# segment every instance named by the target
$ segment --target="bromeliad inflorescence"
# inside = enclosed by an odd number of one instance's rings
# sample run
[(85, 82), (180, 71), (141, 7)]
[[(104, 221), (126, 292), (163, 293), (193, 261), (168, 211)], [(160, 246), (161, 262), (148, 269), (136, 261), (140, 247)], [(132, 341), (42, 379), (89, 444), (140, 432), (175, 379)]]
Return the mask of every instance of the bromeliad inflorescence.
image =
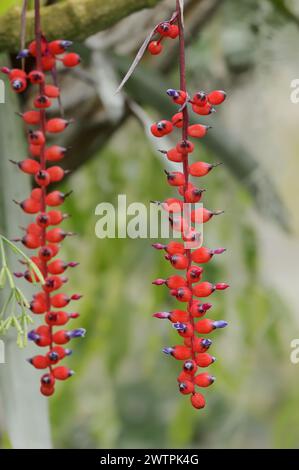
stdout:
[(185, 217), (184, 206), (201, 202), (204, 191), (190, 181), (190, 177), (203, 177), (219, 164), (212, 164), (200, 161), (190, 163), (189, 158), (196, 146), (190, 139), (203, 138), (209, 130), (209, 126), (202, 124), (190, 124), (189, 107), (196, 115), (205, 116), (210, 114), (226, 99), (226, 93), (220, 90), (210, 92), (198, 91), (191, 97), (187, 91), (186, 80), (184, 22), (183, 15), (183, 0), (176, 0), (176, 9), (169, 21), (165, 21), (156, 26), (141, 48), (118, 90), (123, 87), (146, 50), (153, 55), (159, 55), (163, 50), (162, 41), (168, 38), (173, 39), (179, 38), (180, 89), (168, 89), (167, 93), (178, 109), (171, 119), (163, 119), (151, 125), (151, 132), (156, 139), (171, 134), (177, 128), (182, 133), (175, 147), (168, 150), (161, 150), (168, 160), (182, 165), (182, 171), (165, 171), (168, 184), (178, 190), (178, 197), (171, 197), (159, 204), (168, 212), (170, 224), (174, 231), (180, 233), (184, 243), (177, 241), (171, 241), (166, 245), (155, 243), (154, 248), (166, 251), (165, 257), (175, 269), (182, 271), (183, 275), (173, 275), (165, 279), (156, 279), (153, 284), (167, 286), (172, 296), (187, 306), (183, 309), (158, 312), (152, 316), (161, 319), (168, 319), (178, 333), (183, 338), (184, 344), (164, 348), (163, 352), (183, 362), (183, 369), (178, 376), (179, 390), (182, 394), (190, 394), (193, 407), (199, 409), (205, 407), (205, 398), (195, 387), (207, 387), (213, 383), (215, 378), (207, 372), (199, 373), (198, 369), (207, 367), (215, 361), (215, 357), (207, 353), (213, 341), (204, 336), (216, 329), (226, 327), (227, 321), (202, 318), (213, 305), (203, 300), (217, 290), (223, 290), (229, 287), (226, 283), (201, 282), (204, 270), (200, 265), (209, 262), (214, 255), (223, 253), (225, 248), (211, 249), (201, 246), (202, 236), (196, 228), (196, 222), (204, 223), (224, 211), (212, 211), (200, 206), (186, 211), (189, 217)]
[[(48, 370), (41, 378), (41, 393), (46, 396), (50, 396), (55, 392), (55, 380), (64, 380), (74, 374), (69, 368), (59, 365), (60, 361), (71, 354), (71, 350), (64, 347), (71, 339), (84, 336), (85, 330), (81, 328), (70, 330), (54, 328), (66, 325), (69, 321), (78, 317), (78, 313), (68, 313), (63, 310), (71, 300), (79, 300), (81, 296), (77, 294), (70, 296), (55, 292), (67, 283), (67, 278), (63, 275), (66, 269), (77, 266), (77, 262), (65, 262), (56, 257), (60, 249), (60, 244), (70, 233), (57, 226), (68, 216), (58, 209), (68, 195), (56, 190), (47, 190), (50, 184), (61, 181), (66, 173), (57, 163), (65, 157), (66, 149), (57, 145), (47, 146), (47, 135), (60, 133), (71, 123), (62, 117), (48, 118), (46, 112), (51, 106), (54, 99), (60, 99), (60, 90), (56, 82), (56, 64), (58, 60), (68, 67), (74, 67), (80, 63), (80, 58), (76, 53), (66, 52), (72, 43), (65, 40), (48, 41), (42, 34), (40, 20), (40, 0), (35, 0), (35, 40), (29, 44), (28, 49), (20, 51), (19, 58), (30, 57), (34, 64), (33, 70), (27, 72), (25, 68), (10, 69), (2, 66), (1, 71), (7, 75), (12, 89), (17, 93), (23, 93), (31, 83), (36, 89), (36, 95), (33, 102), (33, 109), (25, 112), (21, 116), (25, 124), (30, 126), (28, 133), (28, 141), (30, 157), (20, 161), (12, 161), (23, 172), (33, 176), (36, 185), (29, 196), (21, 202), (17, 202), (25, 213), (35, 215), (35, 220), (28, 225), (22, 238), (15, 241), (21, 241), (26, 248), (39, 251), (30, 258), (40, 270), (44, 278), (44, 283), (41, 291), (35, 294), (30, 305), (32, 312), (37, 315), (44, 315), (44, 323), (28, 333), (28, 338), (38, 346), (47, 348), (46, 353), (32, 357), (29, 361), (36, 369)], [(18, 277), (23, 277), (29, 282), (39, 280), (34, 272), (27, 266), (26, 272), (14, 273)], [(54, 80), (51, 84), (45, 73), (49, 71)]]

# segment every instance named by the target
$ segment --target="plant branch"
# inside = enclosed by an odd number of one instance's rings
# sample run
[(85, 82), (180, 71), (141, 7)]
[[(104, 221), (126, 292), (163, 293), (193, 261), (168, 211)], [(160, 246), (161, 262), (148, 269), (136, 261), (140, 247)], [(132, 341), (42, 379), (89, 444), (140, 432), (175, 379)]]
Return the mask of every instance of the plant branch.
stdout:
[[(81, 41), (94, 34), (111, 26), (121, 19), (134, 12), (148, 7), (152, 7), (157, 4), (160, 0), (64, 0), (66, 1), (41, 8), (41, 14), (43, 19), (44, 29), (44, 33), (48, 40), (52, 40), (58, 37), (66, 38), (72, 40)], [(0, 17), (0, 51), (18, 51), (20, 38), (19, 33), (20, 28), (19, 21), (21, 11), (21, 7), (15, 7), (10, 9), (7, 13)], [(27, 39), (31, 41), (34, 37), (34, 11), (29, 11), (26, 16), (27, 32)]]

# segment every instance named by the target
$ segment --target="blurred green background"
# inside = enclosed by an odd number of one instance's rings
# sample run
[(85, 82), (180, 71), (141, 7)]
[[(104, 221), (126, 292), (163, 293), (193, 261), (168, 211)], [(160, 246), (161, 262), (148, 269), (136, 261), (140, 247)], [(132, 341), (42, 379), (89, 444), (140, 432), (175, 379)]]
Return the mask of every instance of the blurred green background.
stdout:
[[(116, 203), (118, 194), (126, 194), (128, 202), (162, 200), (174, 193), (166, 184), (163, 174), (164, 163), (144, 130), (152, 120), (171, 116), (164, 90), (169, 87), (178, 87), (177, 64), (177, 47), (170, 43), (159, 58), (146, 57), (120, 97), (113, 93), (147, 31), (159, 21), (169, 17), (174, 1), (161, 1), (153, 10), (144, 10), (134, 14), (76, 47), (84, 57), (81, 71), (60, 74), (67, 116), (75, 116), (76, 124), (67, 132), (64, 143), (73, 146), (64, 165), (74, 170), (61, 190), (74, 189), (74, 194), (63, 207), (73, 215), (63, 226), (80, 234), (67, 240), (63, 247), (63, 259), (79, 260), (81, 266), (71, 272), (67, 291), (84, 293), (82, 300), (71, 308), (79, 309), (82, 317), (73, 324), (87, 328), (86, 338), (73, 344), (74, 354), (67, 362), (77, 373), (71, 381), (60, 384), (54, 397), (50, 399), (50, 416), (55, 448), (284, 448), (299, 447), (299, 409), (298, 404), (299, 368), (290, 361), (291, 341), (299, 336), (297, 304), (299, 247), (298, 182), (299, 106), (290, 101), (291, 81), (299, 76), (297, 44), (299, 40), (299, 11), (297, 2), (260, 0), (186, 1), (186, 27), (188, 31), (188, 77), (190, 90), (222, 88), (228, 92), (228, 98), (217, 114), (199, 121), (213, 126), (207, 139), (198, 145), (194, 158), (210, 162), (221, 161), (225, 164), (199, 182), (207, 189), (204, 200), (208, 209), (225, 209), (225, 215), (214, 219), (205, 226), (205, 245), (210, 247), (227, 246), (227, 252), (206, 265), (205, 279), (214, 282), (227, 281), (232, 288), (224, 294), (214, 294), (212, 317), (229, 321), (228, 329), (213, 334), (212, 352), (218, 359), (209, 369), (217, 378), (216, 384), (205, 391), (207, 407), (198, 412), (191, 408), (188, 397), (179, 396), (176, 381), (180, 364), (161, 353), (162, 347), (175, 344), (177, 339), (169, 323), (152, 319), (152, 312), (170, 309), (176, 305), (164, 288), (153, 287), (150, 282), (157, 277), (167, 277), (171, 272), (161, 252), (153, 251), (149, 239), (97, 239), (95, 235), (95, 207), (102, 201)], [(9, 446), (4, 418), (2, 422), (2, 447)]]

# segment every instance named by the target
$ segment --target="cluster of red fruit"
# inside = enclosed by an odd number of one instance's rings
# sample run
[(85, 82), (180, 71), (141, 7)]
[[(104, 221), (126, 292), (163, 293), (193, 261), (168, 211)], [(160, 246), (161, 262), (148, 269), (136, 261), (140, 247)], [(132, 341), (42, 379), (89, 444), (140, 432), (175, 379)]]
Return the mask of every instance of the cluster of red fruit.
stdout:
[(166, 38), (175, 39), (178, 37), (179, 33), (179, 28), (177, 24), (174, 24), (176, 20), (175, 17), (174, 19), (169, 21), (160, 23), (157, 27), (156, 26), (155, 33), (160, 37), (156, 40), (154, 40), (149, 43), (148, 47), (148, 51), (153, 55), (158, 55), (162, 52), (163, 48), (162, 41)]
[[(55, 163), (61, 160), (65, 155), (66, 149), (57, 145), (46, 146), (47, 134), (62, 132), (70, 122), (59, 117), (47, 119), (46, 109), (51, 107), (53, 99), (60, 97), (60, 89), (55, 84), (47, 83), (45, 71), (53, 72), (56, 65), (56, 60), (60, 60), (68, 67), (79, 65), (80, 57), (74, 53), (65, 53), (67, 48), (72, 44), (68, 41), (59, 40), (48, 43), (43, 36), (39, 35), (20, 56), (24, 57), (30, 54), (35, 60), (35, 68), (28, 73), (22, 69), (9, 69), (4, 67), (0, 70), (8, 76), (12, 89), (18, 93), (25, 91), (29, 82), (37, 87), (37, 93), (33, 103), (34, 109), (21, 114), (23, 121), (28, 125), (36, 127), (28, 131), (28, 140), (30, 157), (18, 162), (13, 161), (23, 172), (33, 176), (37, 186), (31, 192), (30, 196), (18, 204), (26, 214), (35, 214), (35, 220), (28, 225), (22, 238), (14, 241), (21, 241), (26, 248), (39, 251), (31, 259), (41, 271), (45, 280), (41, 291), (35, 294), (31, 303), (31, 311), (35, 314), (44, 316), (45, 324), (38, 327), (28, 334), (28, 338), (40, 347), (47, 347), (48, 351), (43, 355), (38, 355), (28, 360), (36, 369), (49, 369), (41, 378), (41, 393), (46, 396), (50, 396), (55, 392), (55, 379), (64, 380), (73, 375), (73, 371), (66, 367), (57, 364), (65, 357), (71, 354), (71, 350), (62, 347), (73, 338), (84, 336), (85, 330), (80, 328), (72, 330), (61, 330), (54, 331), (54, 327), (66, 325), (69, 320), (79, 317), (79, 313), (68, 313), (62, 310), (72, 300), (79, 300), (81, 296), (76, 294), (69, 297), (65, 294), (55, 292), (67, 282), (67, 278), (63, 275), (66, 269), (78, 265), (74, 262), (65, 262), (55, 256), (59, 253), (60, 245), (65, 237), (73, 234), (64, 230), (57, 226), (68, 216), (58, 209), (70, 193), (64, 194), (56, 190), (46, 191), (49, 184), (61, 181), (67, 172)], [(23, 277), (29, 282), (38, 281), (37, 277), (28, 268), (25, 272), (14, 273), (18, 277)]]
[[(189, 105), (197, 115), (207, 115), (215, 111), (214, 106), (218, 106), (225, 100), (226, 94), (219, 89), (208, 93), (199, 90), (191, 99), (187, 93), (186, 86), (184, 48), (184, 29), (182, 23), (179, 19), (180, 55), (180, 73), (181, 81), (180, 90), (170, 89), (166, 91), (175, 104), (179, 106), (178, 112), (169, 120), (162, 120), (153, 124), (151, 128), (152, 135), (159, 138), (171, 133), (177, 128), (181, 130), (181, 138), (175, 147), (167, 151), (162, 151), (171, 162), (182, 163), (182, 171), (165, 172), (169, 184), (177, 188), (179, 196), (169, 198), (160, 204), (168, 214), (170, 223), (173, 229), (181, 234), (184, 243), (172, 241), (165, 245), (159, 243), (153, 244), (154, 248), (167, 251), (165, 257), (176, 270), (184, 271), (184, 275), (173, 275), (165, 279), (156, 279), (153, 284), (167, 286), (172, 296), (187, 306), (183, 309), (177, 309), (170, 311), (155, 312), (154, 317), (161, 319), (169, 319), (178, 334), (184, 339), (184, 344), (164, 348), (163, 352), (179, 360), (184, 361), (182, 370), (178, 377), (179, 391), (183, 394), (190, 394), (193, 407), (198, 409), (205, 407), (205, 398), (201, 393), (197, 392), (195, 387), (207, 387), (214, 382), (215, 378), (207, 373), (198, 373), (198, 369), (207, 367), (214, 362), (215, 358), (207, 352), (213, 342), (204, 336), (219, 328), (227, 326), (227, 321), (202, 318), (213, 305), (202, 301), (216, 290), (223, 290), (230, 286), (225, 283), (200, 282), (204, 271), (201, 265), (210, 261), (214, 255), (223, 253), (226, 249), (222, 248), (212, 250), (200, 245), (201, 235), (196, 227), (195, 222), (205, 223), (214, 215), (219, 214), (223, 211), (211, 211), (201, 207), (189, 211), (190, 217), (187, 217), (183, 209), (185, 203), (196, 203), (201, 200), (204, 191), (189, 181), (190, 176), (201, 177), (206, 175), (217, 165), (199, 161), (189, 164), (189, 155), (193, 152), (195, 147), (190, 138), (203, 138), (207, 133), (209, 126), (198, 124), (189, 125)], [(159, 49), (157, 43), (150, 45), (150, 53), (158, 53)], [(181, 12), (178, 6), (177, 18), (180, 18)]]

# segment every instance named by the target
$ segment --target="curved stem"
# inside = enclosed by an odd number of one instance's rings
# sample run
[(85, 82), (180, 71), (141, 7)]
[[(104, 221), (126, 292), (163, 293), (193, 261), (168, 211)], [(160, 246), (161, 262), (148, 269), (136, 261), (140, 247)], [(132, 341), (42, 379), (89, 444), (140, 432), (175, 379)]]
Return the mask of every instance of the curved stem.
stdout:
[[(181, 90), (187, 93), (186, 72), (185, 49), (185, 36), (183, 20), (183, 12), (180, 1), (176, 0), (177, 15), (178, 19), (179, 33), (179, 43), (180, 51), (179, 58), (180, 80), (180, 90)], [(189, 203), (187, 202), (185, 194), (188, 187), (189, 177), (189, 168), (188, 170), (189, 163), (188, 154), (186, 151), (183, 155), (183, 170), (185, 179), (184, 190), (184, 199), (185, 207), (189, 207)], [(188, 140), (189, 112), (187, 106), (184, 106), (183, 113), (182, 141)], [(191, 256), (191, 249), (186, 249), (186, 254), (188, 261), (187, 271), (189, 270), (192, 261)], [(193, 346), (194, 336), (194, 332), (191, 341), (192, 360), (196, 359), (195, 358), (195, 352)], [(189, 321), (194, 330), (194, 320), (191, 314), (189, 313)], [(187, 279), (187, 286), (192, 293), (192, 283)], [(188, 312), (189, 312), (193, 299), (193, 295), (188, 304)], [(188, 218), (190, 221), (189, 212), (188, 214)]]

